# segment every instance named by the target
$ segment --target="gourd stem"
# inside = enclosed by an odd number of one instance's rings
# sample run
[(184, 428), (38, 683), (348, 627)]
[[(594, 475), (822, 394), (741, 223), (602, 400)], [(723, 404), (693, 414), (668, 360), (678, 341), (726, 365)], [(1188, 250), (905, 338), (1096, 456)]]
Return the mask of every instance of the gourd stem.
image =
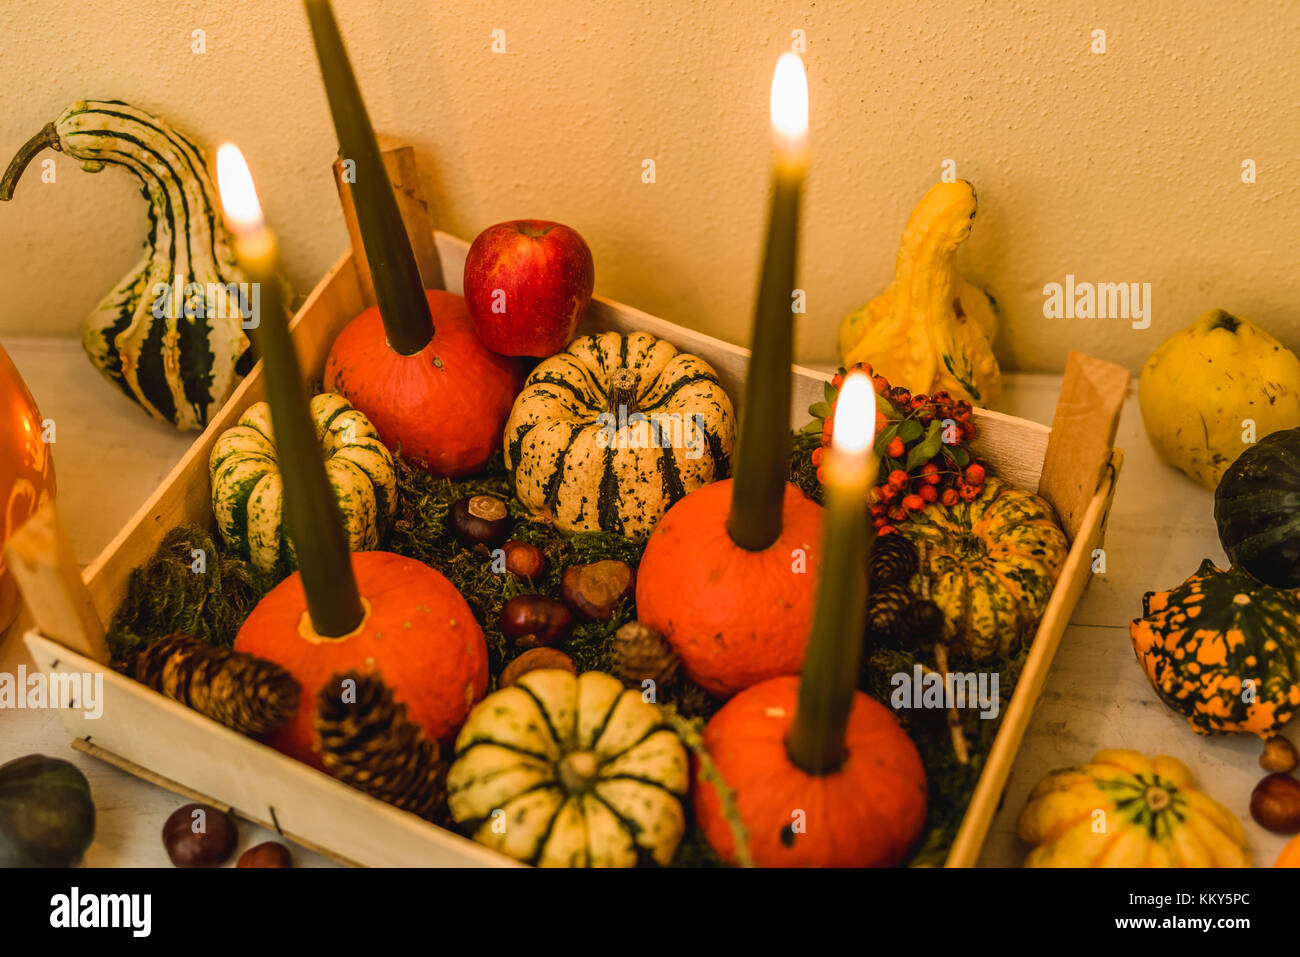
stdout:
[(828, 484), (826, 488), (826, 520), (822, 552), (824, 559), (819, 578), (813, 624), (805, 654), (796, 713), (786, 740), (786, 754), (794, 765), (811, 775), (827, 775), (839, 769), (847, 755), (846, 732), (860, 670), (868, 591), (868, 561), (872, 534), (861, 486)]
[(46, 148), (50, 148), (62, 151), (57, 131), (54, 123), (48, 123), (41, 131), (26, 142), (18, 151), (0, 179), (0, 201), (11, 200), (18, 181), (27, 167), (35, 156)]
[(378, 307), (390, 348), (401, 355), (416, 355), (428, 345), (436, 331), (413, 249), (398, 206), (383, 158), (328, 0), (305, 0), (307, 13), (340, 146), (340, 155), (353, 163), (352, 195), (364, 252), (371, 271)]
[(624, 368), (619, 368), (610, 373), (607, 397), (609, 410), (617, 417), (622, 409), (624, 417), (629, 416), (638, 411), (636, 402), (640, 376), (635, 371)]
[(792, 390), (793, 332), (792, 296), (795, 285), (796, 243), (781, 239), (795, 235), (799, 212), (800, 184), (798, 178), (778, 176), (772, 200), (768, 235), (751, 340), (751, 353), (745, 389), (740, 435), (736, 455), (731, 506), (726, 526), (730, 538), (737, 546), (754, 552), (769, 548), (780, 536), (783, 525), (783, 505), (791, 451), (790, 411)]

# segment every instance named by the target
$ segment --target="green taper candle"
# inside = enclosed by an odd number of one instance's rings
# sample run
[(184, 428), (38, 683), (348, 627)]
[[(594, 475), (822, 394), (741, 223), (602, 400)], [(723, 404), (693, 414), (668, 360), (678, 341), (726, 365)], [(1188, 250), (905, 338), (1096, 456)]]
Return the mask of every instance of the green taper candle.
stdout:
[(845, 378), (836, 407), (835, 427), (830, 453), (824, 462), (825, 532), (813, 623), (805, 654), (796, 714), (787, 738), (787, 753), (794, 764), (810, 774), (832, 774), (844, 761), (846, 730), (859, 674), (868, 597), (869, 559), (873, 535), (868, 509), (868, 491), (875, 481), (878, 465), (874, 451), (875, 395), (870, 377), (858, 370)]
[(343, 161), (353, 164), (352, 197), (366, 258), (370, 268), (378, 306), (390, 347), (402, 356), (420, 353), (433, 337), (434, 325), (411, 242), (405, 229), (378, 142), (348, 58), (329, 0), (304, 0)]
[(285, 524), (297, 559), (313, 629), (320, 635), (334, 637), (350, 633), (363, 621), (364, 613), (338, 504), (326, 473), (322, 451), (310, 413), (310, 400), (290, 335), (277, 275), (278, 245), (274, 233), (267, 228), (248, 167), (240, 151), (232, 144), (223, 144), (217, 154), (217, 179), (225, 218), (235, 237), (235, 254), (250, 282), (258, 284), (259, 306), (252, 330), (262, 363), (266, 398), (271, 411), (277, 460), (282, 481)]
[(793, 313), (800, 199), (807, 162), (808, 91), (802, 61), (793, 52), (782, 55), (773, 74), (770, 103), (771, 120), (776, 146), (771, 205), (751, 342), (751, 354), (746, 383), (740, 435), (735, 460), (731, 507), (726, 525), (730, 537), (740, 547), (757, 552), (772, 545), (781, 534), (784, 490), (789, 472), (793, 345)]

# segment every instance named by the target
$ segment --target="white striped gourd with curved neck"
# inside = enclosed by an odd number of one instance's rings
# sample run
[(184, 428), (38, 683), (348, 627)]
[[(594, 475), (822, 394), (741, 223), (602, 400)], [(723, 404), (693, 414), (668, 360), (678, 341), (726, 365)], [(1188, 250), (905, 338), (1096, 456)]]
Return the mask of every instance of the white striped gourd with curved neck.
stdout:
[[(184, 430), (202, 428), (224, 402), (253, 360), (240, 308), (246, 306), (246, 279), (235, 263), (232, 238), (223, 224), (212, 179), (202, 150), (194, 142), (157, 117), (120, 101), (77, 101), (23, 147), (6, 176), (9, 191), (27, 163), (44, 147), (56, 149), (76, 160), (85, 171), (97, 172), (110, 165), (124, 167), (138, 179), (149, 205), (149, 229), (142, 258), (89, 315), (83, 331), (83, 346), (94, 364), (129, 397), (154, 416)], [(183, 299), (171, 293), (174, 284), (184, 291), (191, 283), (199, 286)]]

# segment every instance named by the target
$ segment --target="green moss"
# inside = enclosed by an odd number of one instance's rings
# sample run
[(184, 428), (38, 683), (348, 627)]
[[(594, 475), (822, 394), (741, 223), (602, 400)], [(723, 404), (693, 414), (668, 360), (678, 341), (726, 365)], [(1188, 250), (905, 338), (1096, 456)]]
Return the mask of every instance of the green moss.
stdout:
[[(480, 476), (462, 480), (433, 477), (398, 460), (399, 496), (398, 514), (386, 547), (422, 561), (444, 574), (465, 597), (484, 632), (489, 650), (490, 669), (494, 677), (517, 653), (497, 627), (501, 607), (511, 598), (521, 594), (539, 594), (561, 599), (561, 575), (568, 566), (615, 558), (636, 567), (645, 546), (616, 534), (594, 533), (564, 535), (548, 524), (531, 520), (522, 505), (515, 499), (499, 453)], [(537, 582), (520, 581), (507, 573), (494, 572), (492, 554), (484, 547), (468, 551), (452, 538), (446, 522), (450, 507), (461, 498), (486, 493), (507, 500), (514, 523), (510, 538), (536, 545), (546, 555), (546, 570)], [(629, 598), (610, 622), (578, 624), (568, 639), (557, 646), (571, 656), (579, 670), (614, 671), (609, 656), (612, 636), (620, 625), (635, 618), (635, 603)]]
[[(932, 709), (890, 709), (919, 750), (926, 772), (928, 788), (928, 811), (925, 830), (909, 862), (910, 866), (941, 866), (957, 834), (1030, 649), (1025, 648), (1012, 657), (982, 664), (953, 656), (947, 665), (952, 672), (981, 671), (998, 672), (999, 708), (997, 719), (981, 719), (975, 709), (967, 708), (959, 712), (969, 752), (969, 762), (958, 761), (945, 711)], [(882, 646), (873, 651), (864, 665), (861, 689), (886, 706), (890, 706), (891, 676), (900, 672), (911, 675), (916, 664), (936, 671), (936, 663), (929, 651), (913, 651)]]
[(206, 531), (188, 524), (169, 531), (148, 564), (132, 571), (128, 581), (127, 594), (108, 627), (106, 636), (114, 662), (119, 665), (146, 645), (172, 632), (187, 632), (221, 646), (231, 646), (241, 623), (276, 582), (273, 577), (260, 572), (227, 550)]

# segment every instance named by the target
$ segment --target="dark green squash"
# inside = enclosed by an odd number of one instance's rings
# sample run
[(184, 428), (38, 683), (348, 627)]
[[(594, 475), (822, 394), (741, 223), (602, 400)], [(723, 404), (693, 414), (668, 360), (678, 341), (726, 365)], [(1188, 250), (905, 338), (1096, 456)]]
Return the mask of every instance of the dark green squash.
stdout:
[(1300, 588), (1300, 427), (1273, 433), (1247, 448), (1224, 473), (1215, 491), (1215, 518), (1221, 543), (1230, 560), (1267, 584), (1282, 588)]
[(1184, 715), (1198, 733), (1252, 732), (1265, 739), (1274, 735), (1300, 708), (1300, 601), (1294, 593), (1262, 584), (1238, 567), (1222, 571), (1206, 558), (1192, 577), (1170, 591), (1146, 593), (1143, 600), (1143, 617), (1130, 623), (1130, 634), (1137, 657), (1162, 702)]
[(21, 867), (69, 867), (78, 863), (93, 839), (95, 831), (95, 810), (87, 780), (78, 768), (64, 760), (33, 754), (0, 765), (0, 868)]

